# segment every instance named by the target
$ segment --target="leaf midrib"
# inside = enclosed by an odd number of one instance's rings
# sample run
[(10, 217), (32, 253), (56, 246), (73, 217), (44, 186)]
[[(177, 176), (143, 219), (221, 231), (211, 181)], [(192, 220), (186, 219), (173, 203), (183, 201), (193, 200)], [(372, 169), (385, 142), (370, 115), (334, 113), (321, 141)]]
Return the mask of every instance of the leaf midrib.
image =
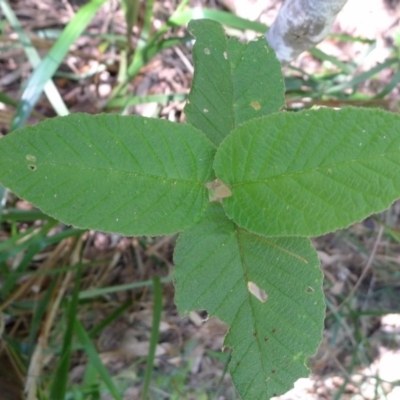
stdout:
[[(253, 309), (251, 300), (251, 295), (247, 288), (247, 284), (249, 281), (248, 273), (248, 269), (247, 265), (245, 261), (245, 253), (243, 250), (243, 246), (241, 242), (240, 235), (241, 230), (238, 225), (234, 224), (235, 229), (235, 234), (239, 251), (241, 264), (244, 274), (244, 281), (245, 287), (244, 289), (246, 292), (250, 310), (251, 308), (252, 318), (252, 324), (253, 332), (257, 332), (257, 325), (256, 323), (257, 319)], [(257, 337), (255, 339), (258, 350), (258, 360), (263, 372), (264, 377), (268, 375), (265, 369), (264, 363), (262, 361), (261, 355), (262, 353), (260, 343)], [(267, 386), (265, 382), (264, 386), (267, 391)], [(249, 341), (251, 347), (251, 338)]]
[(266, 183), (270, 181), (275, 181), (293, 177), (299, 175), (303, 175), (315, 172), (337, 168), (340, 168), (347, 164), (357, 163), (361, 163), (363, 161), (369, 161), (381, 157), (386, 157), (391, 154), (400, 153), (400, 150), (396, 150), (368, 157), (360, 158), (328, 165), (321, 166), (309, 169), (307, 169), (291, 173), (287, 173), (276, 175), (271, 176), (267, 178), (261, 179), (257, 179), (239, 182), (228, 184), (231, 188), (236, 186), (240, 186), (244, 185), (262, 183)]
[[(257, 317), (253, 311), (252, 302), (252, 298), (247, 288), (247, 283), (249, 280), (247, 270), (247, 265), (245, 259), (245, 252), (243, 251), (243, 247), (241, 243), (240, 234), (248, 234), (253, 237), (257, 237), (260, 235), (253, 234), (241, 228), (236, 224), (234, 224), (235, 230), (235, 235), (239, 251), (241, 264), (244, 272), (245, 289), (247, 296), (247, 301), (251, 310), (252, 314), (252, 322), (253, 332), (257, 332)], [(264, 378), (268, 376), (279, 385), (284, 386), (280, 380), (275, 376), (270, 374), (270, 372), (265, 369), (266, 366), (262, 359), (262, 342), (257, 336), (255, 339), (256, 345), (258, 349), (258, 355), (259, 363), (261, 366)], [(293, 253), (286, 251), (278, 246), (273, 246), (282, 251), (283, 251), (287, 254), (304, 262), (308, 264), (306, 260), (299, 256)], [(291, 356), (292, 354), (288, 348), (280, 341), (275, 337), (274, 340)], [(268, 392), (268, 386), (267, 382), (264, 382), (265, 391)], [(249, 347), (251, 347), (253, 340), (249, 338)], [(272, 244), (268, 241), (266, 241), (270, 247)], [(257, 378), (255, 376), (252, 381)], [(261, 236), (259, 239), (263, 239)], [(296, 378), (298, 376), (293, 376)], [(232, 326), (234, 322), (232, 322)]]
[[(140, 176), (139, 177), (151, 179), (165, 181), (163, 180), (172, 181), (179, 181), (179, 183), (191, 184), (203, 186), (210, 180), (212, 180), (213, 174), (209, 179), (205, 179), (201, 181), (194, 181), (186, 179), (180, 177), (160, 176), (143, 172), (135, 172), (112, 168), (83, 166), (70, 164), (56, 163), (50, 163), (42, 162), (36, 164), (38, 168), (42, 166), (57, 167), (65, 167), (72, 168), (78, 170), (85, 170), (100, 171), (105, 172), (109, 174), (114, 173), (131, 175), (134, 177)], [(36, 173), (33, 170), (32, 173)]]

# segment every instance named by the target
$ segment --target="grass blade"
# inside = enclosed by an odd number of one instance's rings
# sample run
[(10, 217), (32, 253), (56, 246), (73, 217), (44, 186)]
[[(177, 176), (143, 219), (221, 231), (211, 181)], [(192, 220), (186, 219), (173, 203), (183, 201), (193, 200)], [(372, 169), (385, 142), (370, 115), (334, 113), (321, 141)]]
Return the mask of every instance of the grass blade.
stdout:
[[(166, 24), (159, 29), (147, 42), (141, 41), (138, 47), (136, 48), (134, 57), (128, 68), (126, 76), (122, 82), (115, 88), (110, 98), (109, 102), (118, 96), (124, 88), (127, 82), (133, 78), (147, 62), (163, 49), (188, 40), (192, 40), (192, 37), (180, 38), (177, 40), (173, 38), (159, 41), (160, 37), (167, 32), (169, 28), (174, 27), (183, 26), (193, 19), (206, 18), (215, 20), (235, 29), (244, 30), (248, 29), (263, 34), (268, 30), (267, 26), (261, 23), (252, 21), (236, 16), (229, 12), (204, 8), (195, 8), (183, 9), (187, 2), (183, 0)], [(148, 19), (142, 33), (142, 38), (149, 38), (149, 32)], [(146, 11), (152, 9), (152, 4), (149, 4)]]
[(146, 3), (146, 8), (143, 27), (141, 33), (141, 38), (140, 38), (143, 44), (147, 43), (150, 37), (151, 33), (151, 24), (153, 13), (154, 4), (155, 0), (148, 0)]
[(106, 368), (101, 361), (96, 349), (91, 340), (88, 334), (78, 319), (76, 317), (75, 324), (75, 332), (78, 338), (78, 339), (92, 364), (115, 400), (122, 400), (122, 397), (114, 383), (109, 373)]
[(188, 95), (185, 93), (176, 93), (174, 94), (161, 94), (142, 96), (138, 96), (134, 95), (126, 98), (121, 98), (113, 99), (107, 104), (107, 109), (118, 109), (122, 108), (141, 104), (145, 104), (154, 102), (159, 103), (165, 103), (173, 101), (185, 101)]
[(90, 338), (94, 338), (99, 334), (109, 325), (125, 312), (132, 304), (132, 301), (133, 300), (129, 299), (126, 301), (109, 315), (97, 325), (88, 332), (90, 337)]
[(70, 366), (70, 361), (72, 350), (72, 343), (77, 311), (78, 313), (79, 297), (79, 293), (82, 270), (81, 266), (77, 272), (73, 293), (68, 305), (66, 319), (67, 319), (66, 330), (63, 340), (63, 344), (61, 352), (61, 357), (56, 369), (50, 391), (50, 399), (63, 399), (66, 393)]
[(51, 282), (49, 286), (46, 290), (44, 297), (37, 302), (34, 306), (35, 309), (30, 326), (28, 343), (29, 359), (32, 355), (34, 350), (35, 344), (35, 338), (36, 338), (45, 315), (47, 310), (50, 308), (49, 303), (51, 301), (53, 293), (57, 283), (57, 279), (55, 277)]
[(18, 103), (18, 102), (13, 99), (3, 92), (0, 92), (0, 103), (14, 107), (17, 107)]
[[(40, 64), (41, 60), (28, 35), (24, 31), (15, 14), (6, 0), (0, 0), (0, 5), (3, 12), (10, 24), (17, 34), (31, 65), (35, 68)], [(43, 89), (49, 101), (58, 115), (68, 115), (68, 110), (60, 95), (54, 83), (50, 79), (52, 75), (49, 75), (46, 79), (41, 88), (33, 89), (37, 91), (37, 98), (39, 97)], [(12, 130), (22, 126), (28, 116), (31, 109), (25, 111), (25, 103), (21, 102), (17, 108), (17, 112), (12, 123)], [(23, 112), (27, 113), (25, 117)], [(42, 78), (48, 75), (45, 74)]]
[(2, 211), (2, 219), (6, 221), (15, 222), (31, 222), (39, 220), (48, 220), (53, 219), (39, 210), (24, 210), (16, 208), (8, 208)]
[(399, 65), (397, 70), (394, 74), (391, 80), (385, 87), (382, 91), (375, 96), (375, 98), (380, 99), (384, 98), (384, 97), (397, 87), (399, 87), (400, 77), (400, 65)]
[(205, 18), (214, 20), (229, 27), (240, 30), (251, 30), (263, 34), (269, 29), (265, 24), (239, 17), (229, 12), (205, 8), (191, 8), (174, 13), (168, 21), (170, 25), (181, 26), (188, 23), (190, 20), (195, 19)]
[[(153, 283), (151, 279), (146, 281), (129, 283), (130, 284), (125, 284), (103, 288), (97, 289), (91, 289), (81, 292), (79, 296), (81, 300), (95, 297), (117, 292), (151, 286)], [(169, 283), (173, 281), (172, 276), (168, 276), (160, 279), (161, 283)]]
[(147, 400), (148, 398), (149, 390), (153, 368), (154, 361), (156, 349), (159, 338), (159, 328), (161, 319), (162, 303), (162, 287), (161, 282), (159, 277), (153, 277), (154, 300), (153, 317), (149, 350), (149, 355), (148, 353), (146, 368), (144, 381), (142, 393), (142, 400)]
[(119, 95), (126, 85), (132, 78), (138, 74), (142, 67), (152, 59), (156, 55), (163, 50), (172, 47), (181, 43), (185, 43), (193, 39), (190, 35), (182, 37), (173, 37), (158, 41), (157, 42), (152, 39), (147, 45), (142, 48), (137, 48), (135, 53), (135, 57), (130, 64), (127, 69), (126, 75), (122, 78), (121, 82), (114, 90), (111, 95), (109, 100), (106, 105), (107, 108), (111, 101)]
[[(107, 0), (93, 0), (80, 8), (76, 14), (63, 31), (61, 35), (49, 52), (35, 70), (29, 79), (26, 87), (22, 95), (21, 100), (12, 124), (12, 129), (22, 126), (28, 117), (39, 97), (45, 85), (51, 78), (68, 52), (70, 47), (83, 32), (91, 21), (98, 10)], [(0, 0), (3, 2), (6, 0)]]
[(122, 6), (124, 11), (126, 24), (127, 24), (126, 29), (126, 34), (127, 54), (128, 60), (133, 51), (131, 37), (133, 28), (137, 22), (138, 16), (139, 0), (122, 0)]
[(342, 62), (337, 59), (337, 57), (331, 56), (326, 53), (315, 47), (309, 50), (310, 54), (314, 57), (322, 61), (328, 61), (338, 68), (340, 70), (349, 75), (353, 73), (354, 72), (354, 68), (350, 65), (346, 63)]
[(349, 81), (332, 87), (327, 89), (325, 93), (330, 94), (343, 91), (348, 88), (355, 88), (359, 84), (366, 81), (366, 80), (371, 78), (378, 73), (383, 70), (392, 66), (392, 64), (398, 63), (398, 59), (394, 58), (391, 58), (382, 63), (375, 66), (369, 70), (362, 73), (355, 77)]
[[(22, 260), (19, 264), (17, 268), (10, 272), (8, 276), (4, 281), (2, 287), (2, 297), (7, 298), (12, 290), (16, 287), (16, 283), (19, 278), (21, 273), (27, 269), (32, 261), (33, 257), (41, 251), (45, 246), (45, 238), (47, 234), (53, 227), (57, 225), (57, 221), (52, 221), (45, 224), (37, 234), (32, 237), (32, 244), (28, 247), (24, 256)], [(4, 308), (4, 303), (0, 308)], [(15, 248), (11, 250), (15, 251)], [(8, 304), (8, 301), (4, 302)]]

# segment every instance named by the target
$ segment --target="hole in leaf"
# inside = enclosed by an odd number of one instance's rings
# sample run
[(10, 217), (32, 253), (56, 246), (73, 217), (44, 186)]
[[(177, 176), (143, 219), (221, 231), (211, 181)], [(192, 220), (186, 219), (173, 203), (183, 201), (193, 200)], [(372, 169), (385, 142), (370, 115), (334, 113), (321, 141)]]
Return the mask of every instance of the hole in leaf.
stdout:
[(248, 287), (249, 292), (254, 296), (260, 301), (263, 303), (264, 303), (267, 301), (268, 297), (267, 293), (256, 284), (253, 282), (249, 281), (247, 285)]
[(314, 289), (310, 286), (306, 289), (306, 293), (310, 293), (308, 294), (314, 293)]
[(35, 171), (37, 167), (34, 165), (28, 165), (28, 168), (33, 171)]
[(199, 316), (204, 320), (202, 321), (207, 321), (209, 318), (208, 312), (205, 310), (201, 310), (197, 312)]

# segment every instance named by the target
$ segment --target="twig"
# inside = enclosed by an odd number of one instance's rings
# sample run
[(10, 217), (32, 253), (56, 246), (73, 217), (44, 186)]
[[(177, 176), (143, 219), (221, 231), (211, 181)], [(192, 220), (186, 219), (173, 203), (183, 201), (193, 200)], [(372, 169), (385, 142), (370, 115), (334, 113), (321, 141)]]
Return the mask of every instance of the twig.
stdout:
[(375, 242), (373, 248), (366, 265), (359, 278), (354, 286), (348, 295), (342, 303), (336, 308), (335, 312), (338, 312), (345, 303), (346, 303), (352, 298), (362, 282), (366, 276), (372, 265), (372, 263), (374, 259), (384, 231), (384, 227), (385, 226), (381, 225)]

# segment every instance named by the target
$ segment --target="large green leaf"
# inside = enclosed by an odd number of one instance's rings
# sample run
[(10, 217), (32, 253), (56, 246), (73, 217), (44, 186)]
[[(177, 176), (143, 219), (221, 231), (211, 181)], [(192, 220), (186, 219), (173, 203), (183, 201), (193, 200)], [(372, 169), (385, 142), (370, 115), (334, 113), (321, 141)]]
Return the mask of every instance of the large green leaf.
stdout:
[(317, 256), (308, 239), (302, 238), (267, 238), (252, 234), (237, 227), (225, 216), (221, 205), (213, 203), (202, 221), (179, 236), (174, 258), (176, 264), (174, 274), (176, 285), (175, 301), (181, 313), (185, 314), (194, 309), (206, 309), (211, 316), (217, 316), (231, 327), (224, 343), (233, 349), (230, 370), (237, 389), (243, 398), (262, 400), (284, 393), (291, 388), (295, 380), (307, 375), (308, 371), (304, 364), (305, 358), (315, 352), (321, 340), (325, 308), (322, 290), (322, 277)]
[(323, 109), (292, 113), (279, 113), (251, 121), (237, 128), (222, 144), (217, 153), (214, 165), (217, 177), (231, 189), (232, 196), (224, 199), (223, 204), (228, 216), (240, 226), (253, 232), (268, 236), (316, 236), (339, 228), (343, 228), (372, 214), (388, 208), (392, 202), (400, 196), (400, 116), (379, 110), (347, 108), (342, 110)]
[(285, 105), (284, 92), (284, 85), (279, 63), (263, 36), (246, 44), (241, 43), (236, 39), (227, 39), (220, 24), (210, 20), (195, 20), (190, 22), (189, 27), (196, 39), (193, 51), (195, 70), (192, 87), (185, 110), (187, 121), (204, 132), (216, 146), (238, 125), (250, 119), (263, 116), (281, 109)]
[(101, 115), (93, 116), (82, 114), (51, 119), (40, 124), (17, 131), (0, 140), (0, 182), (20, 196), (31, 202), (50, 215), (66, 223), (81, 227), (122, 233), (126, 235), (163, 234), (179, 231), (193, 224), (202, 214), (208, 203), (208, 189), (203, 185), (213, 178), (212, 165), (215, 148), (203, 134), (189, 125), (175, 124), (164, 120), (148, 119), (136, 116)]

